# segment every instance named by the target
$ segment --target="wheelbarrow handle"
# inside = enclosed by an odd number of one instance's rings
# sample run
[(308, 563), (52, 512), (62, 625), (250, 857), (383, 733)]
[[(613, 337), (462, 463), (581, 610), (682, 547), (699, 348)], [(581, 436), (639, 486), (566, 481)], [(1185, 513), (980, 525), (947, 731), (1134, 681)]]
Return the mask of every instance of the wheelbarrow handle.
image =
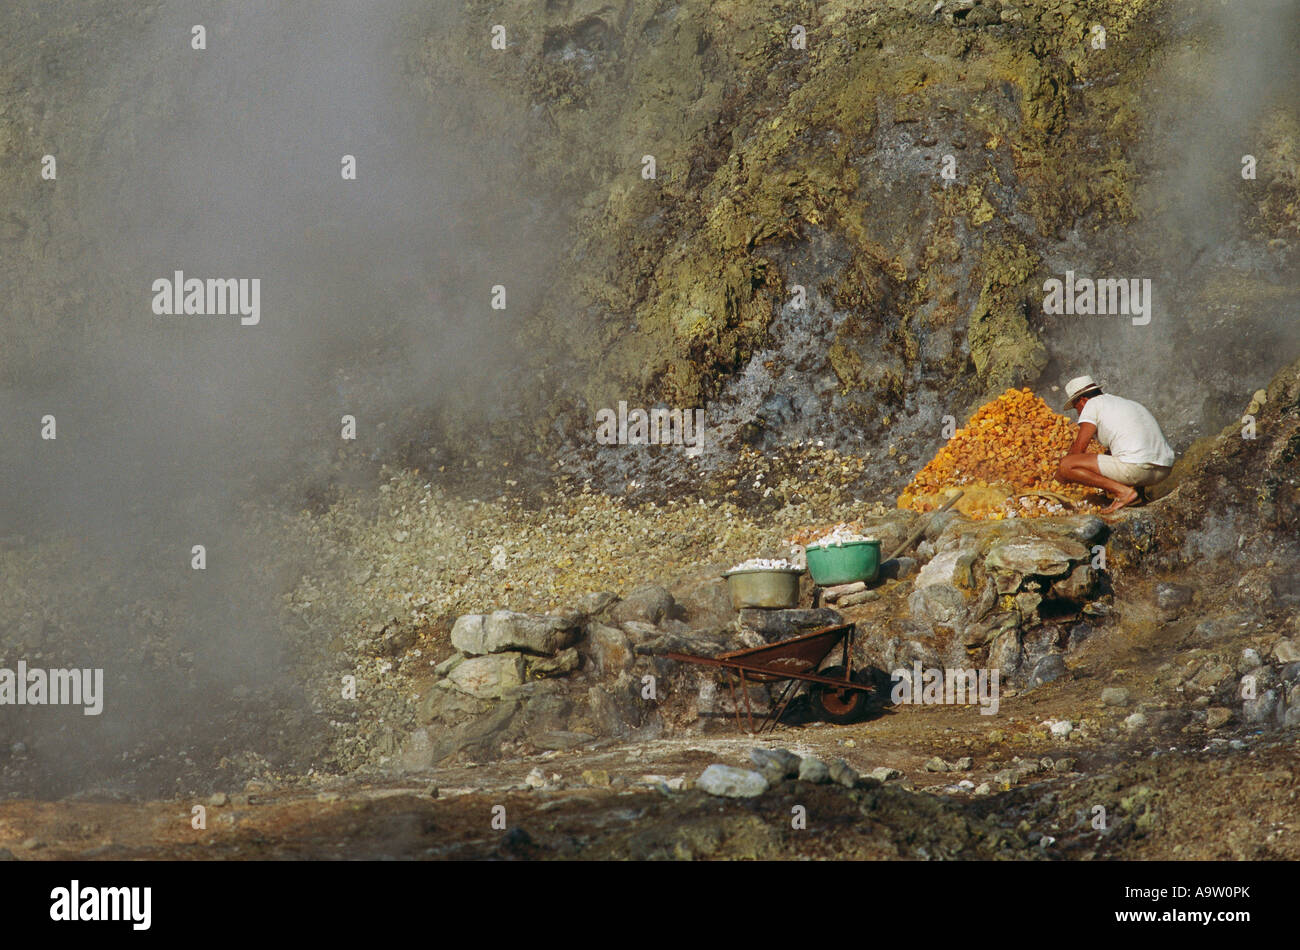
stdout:
[(924, 533), (938, 516), (948, 510), (964, 495), (964, 491), (958, 491), (948, 502), (926, 519), (923, 525), (915, 531), (884, 560), (891, 560), (898, 557), (911, 547)]

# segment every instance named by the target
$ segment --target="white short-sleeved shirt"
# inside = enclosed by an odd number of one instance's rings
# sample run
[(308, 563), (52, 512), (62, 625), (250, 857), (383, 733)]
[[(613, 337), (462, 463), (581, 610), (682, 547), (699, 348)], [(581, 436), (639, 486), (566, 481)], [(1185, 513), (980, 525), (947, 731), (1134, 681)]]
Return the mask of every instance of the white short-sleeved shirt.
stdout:
[(1079, 424), (1092, 423), (1097, 427), (1096, 438), (1116, 460), (1133, 464), (1152, 464), (1171, 467), (1176, 457), (1151, 413), (1140, 403), (1110, 394), (1103, 394), (1089, 399), (1079, 414)]

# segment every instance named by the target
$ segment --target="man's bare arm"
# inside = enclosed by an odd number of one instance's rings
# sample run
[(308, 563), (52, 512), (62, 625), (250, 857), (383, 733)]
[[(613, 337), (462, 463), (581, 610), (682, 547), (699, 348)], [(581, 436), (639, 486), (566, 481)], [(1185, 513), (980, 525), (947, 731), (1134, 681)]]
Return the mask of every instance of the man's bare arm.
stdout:
[(1097, 429), (1096, 425), (1091, 423), (1081, 423), (1079, 433), (1068, 454), (1081, 454), (1085, 452)]

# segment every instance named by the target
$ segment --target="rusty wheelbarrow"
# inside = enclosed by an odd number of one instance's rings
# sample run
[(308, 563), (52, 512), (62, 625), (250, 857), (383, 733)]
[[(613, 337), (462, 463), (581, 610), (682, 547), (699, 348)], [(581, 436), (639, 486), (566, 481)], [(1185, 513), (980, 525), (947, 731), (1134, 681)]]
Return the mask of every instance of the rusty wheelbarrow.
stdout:
[[(873, 687), (852, 681), (851, 645), (856, 626), (851, 623), (825, 628), (764, 646), (722, 653), (710, 658), (680, 653), (667, 653), (667, 658), (728, 670), (728, 680), (738, 724), (740, 720), (739, 704), (735, 703), (734, 678), (739, 677), (750, 732), (755, 733), (747, 686), (751, 682), (766, 683), (787, 681), (778, 699), (756, 732), (761, 732), (770, 725), (773, 729), (796, 692), (798, 683), (809, 683), (812, 706), (823, 720), (838, 723), (849, 723), (861, 717)], [(841, 664), (822, 670), (817, 670), (838, 646), (842, 648)]]

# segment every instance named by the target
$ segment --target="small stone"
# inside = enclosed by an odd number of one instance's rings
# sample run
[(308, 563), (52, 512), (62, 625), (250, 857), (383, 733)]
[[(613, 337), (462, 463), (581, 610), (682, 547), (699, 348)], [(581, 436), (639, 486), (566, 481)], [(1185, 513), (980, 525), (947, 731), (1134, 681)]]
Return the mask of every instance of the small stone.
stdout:
[(780, 778), (792, 778), (799, 775), (802, 762), (801, 757), (785, 749), (773, 749), (753, 748), (750, 753), (750, 760), (762, 770), (770, 769), (772, 773)]
[(882, 594), (876, 590), (863, 590), (863, 591), (845, 596), (838, 601), (838, 606), (845, 608), (857, 606), (879, 599)]
[(976, 786), (971, 795), (983, 797), (991, 794), (992, 788), (988, 782), (983, 782)]
[(935, 756), (926, 761), (923, 768), (928, 772), (936, 772), (940, 773), (952, 771), (953, 767), (940, 757)]
[(1211, 707), (1207, 710), (1206, 723), (1207, 729), (1217, 729), (1225, 725), (1231, 720), (1233, 715), (1231, 710), (1223, 707)]
[(1124, 720), (1125, 727), (1131, 731), (1145, 727), (1148, 721), (1146, 716), (1140, 712), (1134, 712)]
[(1067, 668), (1063, 657), (1057, 654), (1046, 655), (1036, 663), (1030, 677), (1030, 688), (1052, 682), (1067, 672)]
[(900, 770), (889, 767), (882, 766), (874, 769), (868, 774), (872, 778), (883, 783), (895, 779), (900, 778), (903, 774)]
[(1272, 720), (1275, 715), (1278, 703), (1278, 695), (1275, 690), (1270, 689), (1243, 703), (1242, 712), (1243, 718), (1249, 723), (1264, 723)]
[(860, 592), (866, 590), (866, 584), (862, 581), (859, 581), (850, 583), (828, 587), (823, 590), (823, 598), (826, 602), (831, 603), (838, 601), (841, 597)]
[(554, 657), (528, 658), (525, 662), (527, 675), (535, 677), (562, 676), (575, 671), (581, 666), (581, 658), (576, 648), (571, 647), (563, 650)]
[(1068, 737), (1074, 730), (1073, 724), (1069, 720), (1053, 721), (1050, 727), (1051, 734), (1055, 737), (1060, 738)]
[(967, 772), (973, 768), (973, 758), (969, 756), (964, 756), (957, 759), (953, 764), (954, 771)]
[(818, 784), (822, 784), (830, 781), (829, 767), (821, 760), (814, 757), (806, 757), (801, 760), (798, 771), (798, 780)]
[(1075, 771), (1076, 759), (1071, 757), (1063, 757), (1055, 760), (1052, 767), (1055, 772), (1062, 773), (1066, 773)]
[(1300, 643), (1290, 638), (1282, 638), (1275, 645), (1273, 649), (1273, 657), (1278, 663), (1287, 664), (1300, 662)]
[(546, 786), (546, 778), (544, 773), (539, 767), (535, 767), (529, 771), (525, 779), (525, 785), (530, 788), (537, 789)]
[(695, 784), (697, 788), (711, 795), (734, 798), (747, 798), (761, 795), (768, 790), (768, 781), (759, 772), (718, 764), (713, 764), (706, 768)]
[(208, 798), (207, 803), (209, 807), (223, 807), (229, 803), (229, 796), (225, 793), (216, 793)]
[(1252, 648), (1243, 649), (1237, 665), (1237, 673), (1244, 674), (1263, 665), (1263, 661), (1258, 651)]
[(1120, 707), (1127, 706), (1130, 701), (1130, 693), (1128, 689), (1123, 687), (1108, 687), (1103, 689), (1101, 696), (1101, 700), (1104, 705)]
[(609, 787), (611, 783), (609, 772), (603, 769), (583, 770), (582, 777), (583, 781), (588, 785), (594, 787)]
[(829, 774), (832, 780), (848, 788), (852, 788), (858, 783), (859, 774), (841, 758), (836, 758), (828, 766)]

